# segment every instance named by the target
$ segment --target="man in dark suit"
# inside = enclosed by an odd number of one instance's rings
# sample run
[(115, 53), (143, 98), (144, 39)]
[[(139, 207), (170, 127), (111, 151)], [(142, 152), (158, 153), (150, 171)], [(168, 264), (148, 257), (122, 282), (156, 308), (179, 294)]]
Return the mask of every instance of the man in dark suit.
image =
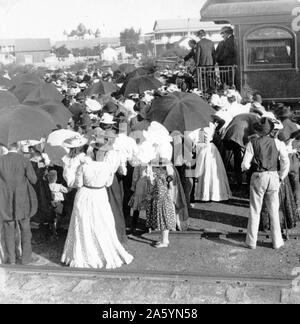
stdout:
[[(197, 34), (197, 35), (200, 39), (200, 40), (197, 45), (196, 54), (196, 64), (197, 68), (213, 67), (215, 63), (215, 50), (214, 43), (210, 40), (206, 38), (206, 33), (204, 30), (200, 30)], [(202, 69), (201, 76), (200, 75), (203, 85), (207, 90), (215, 87), (214, 76), (214, 69)], [(200, 73), (199, 69), (197, 73)]]
[(237, 49), (233, 29), (227, 26), (222, 28), (221, 32), (222, 38), (223, 36), (223, 41), (219, 43), (216, 52), (216, 63), (221, 66), (220, 70), (221, 78), (221, 82), (230, 86), (234, 86), (231, 73), (227, 74), (227, 69), (222, 67), (227, 66), (232, 66), (237, 65)]
[(222, 28), (221, 33), (223, 40), (219, 45), (216, 52), (216, 60), (219, 66), (228, 66), (237, 65), (237, 51), (233, 29), (230, 27), (226, 27)]
[(200, 40), (197, 45), (196, 54), (196, 63), (197, 67), (214, 66), (215, 62), (215, 50), (214, 43), (210, 40), (206, 38), (206, 33), (204, 30), (200, 30), (197, 35), (200, 39)]
[(32, 254), (31, 239), (32, 237), (30, 225), (30, 218), (36, 214), (38, 205), (36, 193), (31, 185), (37, 183), (37, 178), (33, 168), (29, 160), (22, 155), (18, 153), (19, 148), (19, 144), (13, 144), (8, 147), (8, 155), (0, 157), (0, 217), (3, 221), (4, 233), (4, 239), (7, 251), (8, 259), (8, 264), (16, 264), (16, 246), (15, 235), (16, 228), (19, 226), (21, 234), (22, 252), (22, 264), (25, 265), (32, 262)]

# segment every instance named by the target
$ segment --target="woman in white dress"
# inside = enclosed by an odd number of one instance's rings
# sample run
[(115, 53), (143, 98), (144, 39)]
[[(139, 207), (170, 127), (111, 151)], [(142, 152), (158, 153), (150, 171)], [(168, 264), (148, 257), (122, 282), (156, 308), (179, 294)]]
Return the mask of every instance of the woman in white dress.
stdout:
[(210, 126), (203, 129), (192, 132), (190, 136), (193, 141), (196, 152), (196, 162), (195, 177), (197, 180), (195, 188), (195, 200), (207, 202), (212, 201), (216, 202), (229, 200), (232, 196), (226, 171), (220, 154), (216, 146), (212, 142), (216, 126), (210, 122)]
[[(104, 162), (96, 162), (91, 159), (87, 159), (78, 167), (75, 178), (75, 186), (79, 189), (76, 196), (70, 226), (61, 261), (70, 267), (81, 268), (88, 268), (101, 269), (99, 268), (114, 269), (120, 267), (124, 264), (129, 264), (133, 261), (133, 257), (126, 251), (119, 241), (116, 232), (114, 219), (106, 190), (107, 183), (111, 176), (111, 164)], [(68, 139), (66, 144), (70, 147), (87, 144), (85, 139)]]

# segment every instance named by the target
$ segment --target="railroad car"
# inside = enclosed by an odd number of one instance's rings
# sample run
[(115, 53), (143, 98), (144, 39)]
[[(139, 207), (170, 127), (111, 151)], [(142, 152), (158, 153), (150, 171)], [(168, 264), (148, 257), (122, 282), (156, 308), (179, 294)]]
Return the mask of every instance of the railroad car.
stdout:
[(238, 57), (238, 64), (235, 76), (235, 82), (239, 90), (252, 89), (261, 93), (265, 101), (274, 102), (288, 102), (299, 110), (300, 94), (300, 74), (299, 70), (300, 62), (300, 1), (292, 0), (208, 0), (202, 8), (200, 13), (202, 21), (213, 21), (218, 24), (228, 24), (234, 27), (234, 31), (237, 45)]

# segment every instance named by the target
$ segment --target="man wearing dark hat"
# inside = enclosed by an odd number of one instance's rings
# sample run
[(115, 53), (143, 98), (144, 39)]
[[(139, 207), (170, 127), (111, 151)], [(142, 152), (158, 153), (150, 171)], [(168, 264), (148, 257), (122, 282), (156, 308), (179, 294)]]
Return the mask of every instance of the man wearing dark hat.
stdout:
[(236, 65), (237, 63), (237, 52), (234, 34), (232, 28), (227, 26), (222, 28), (221, 33), (223, 40), (219, 45), (216, 51), (216, 60), (220, 67), (221, 66), (229, 66)]
[[(278, 139), (282, 141), (287, 145), (292, 138), (294, 133), (298, 131), (299, 129), (297, 124), (291, 120), (292, 114), (290, 107), (286, 106), (283, 104), (279, 104), (276, 110), (276, 114), (277, 118), (282, 122), (283, 128), (278, 135)], [(292, 188), (296, 203), (299, 211), (300, 211), (300, 190), (299, 171), (300, 165), (297, 153), (290, 153), (289, 155), (290, 159), (290, 163), (289, 178)], [(295, 140), (293, 144), (294, 145), (299, 141)]]
[(215, 63), (215, 50), (214, 43), (210, 40), (206, 38), (206, 33), (204, 30), (200, 30), (197, 34), (197, 35), (200, 39), (200, 40), (197, 45), (196, 54), (196, 66), (198, 67), (209, 66), (213, 66)]
[(102, 111), (103, 113), (107, 113), (111, 115), (115, 115), (117, 113), (118, 109), (118, 107), (114, 102), (110, 101), (109, 102), (105, 104)]
[[(222, 28), (221, 32), (222, 38), (223, 36), (223, 41), (219, 43), (215, 54), (216, 56), (216, 62), (219, 66), (223, 67), (224, 66), (232, 66), (237, 65), (237, 49), (234, 35), (233, 30), (231, 27), (227, 26)], [(225, 70), (222, 71), (222, 67), (220, 70), (222, 83), (228, 82), (228, 86), (232, 86), (233, 81), (231, 76), (230, 74), (227, 81), (225, 76), (224, 77)]]
[[(251, 179), (250, 190), (250, 213), (246, 243), (247, 247), (251, 249), (256, 249), (260, 219), (262, 208), (264, 202), (270, 217), (271, 225), (271, 229), (274, 249), (279, 249), (284, 246), (284, 243), (281, 232), (279, 210), (280, 205), (279, 196), (280, 183), (285, 179), (288, 174), (290, 164), (287, 149), (284, 143), (275, 138), (269, 136), (274, 129), (274, 124), (269, 118), (262, 118), (258, 123), (254, 124), (254, 128), (258, 136), (252, 139), (247, 146), (246, 151), (242, 165), (242, 170), (247, 172), (251, 167), (254, 172)], [(278, 173), (278, 163), (280, 160), (280, 170)]]

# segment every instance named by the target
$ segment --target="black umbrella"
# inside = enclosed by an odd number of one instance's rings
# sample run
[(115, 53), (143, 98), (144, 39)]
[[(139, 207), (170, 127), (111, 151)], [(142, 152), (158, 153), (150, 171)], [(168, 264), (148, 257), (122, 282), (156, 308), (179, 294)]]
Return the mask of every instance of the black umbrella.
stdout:
[(103, 95), (110, 94), (117, 91), (117, 87), (114, 83), (110, 82), (106, 82), (101, 80), (99, 82), (95, 83), (84, 92), (85, 95), (90, 97), (94, 95)]
[(156, 121), (164, 125), (170, 132), (175, 131), (180, 131), (182, 134), (186, 131), (193, 131), (202, 128), (208, 127), (210, 122), (212, 122), (212, 117), (215, 113), (214, 109), (202, 99), (202, 98), (195, 94), (179, 92), (176, 92), (157, 98), (153, 102), (151, 108), (147, 114), (147, 119), (151, 121)]
[(8, 91), (0, 91), (0, 109), (11, 107), (11, 106), (15, 106), (19, 104), (19, 101), (15, 95)]
[(0, 110), (0, 143), (5, 146), (15, 143), (19, 141), (28, 140), (39, 140), (44, 137), (48, 136), (55, 128), (56, 130), (56, 125), (51, 116), (46, 112), (41, 109), (37, 109), (36, 107), (31, 107), (23, 105), (20, 105), (6, 109)]
[(162, 84), (160, 81), (156, 79), (152, 76), (143, 76), (141, 77), (137, 77), (130, 80), (129, 81), (126, 85), (123, 85), (120, 91), (121, 94), (124, 94), (125, 97), (127, 97), (131, 94), (143, 94), (145, 91), (150, 90), (156, 90), (162, 86)]

